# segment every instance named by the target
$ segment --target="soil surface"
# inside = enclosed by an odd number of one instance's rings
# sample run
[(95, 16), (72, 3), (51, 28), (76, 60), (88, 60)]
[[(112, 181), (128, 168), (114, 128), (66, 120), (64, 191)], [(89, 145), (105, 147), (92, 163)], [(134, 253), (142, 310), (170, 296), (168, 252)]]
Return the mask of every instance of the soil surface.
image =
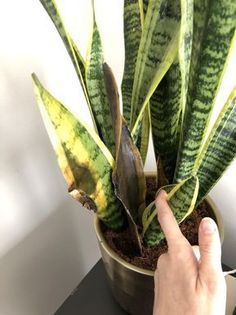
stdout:
[[(116, 232), (111, 230), (107, 228), (101, 223), (102, 230), (105, 238), (109, 246), (121, 257), (126, 261), (138, 267), (154, 271), (156, 268), (157, 260), (161, 254), (167, 251), (167, 244), (165, 238), (157, 245), (152, 247), (148, 247), (143, 244), (143, 253), (142, 257), (135, 252), (133, 244), (132, 239), (130, 239), (130, 234), (127, 228), (122, 231)], [(191, 245), (198, 245), (198, 228), (201, 221), (203, 217), (209, 216), (215, 220), (214, 215), (209, 205), (204, 201), (197, 209), (193, 211), (191, 215), (180, 224), (180, 228), (184, 236), (187, 238)], [(157, 190), (155, 184), (155, 179), (152, 177), (147, 177), (147, 193), (146, 200), (148, 204), (155, 199), (155, 195)]]

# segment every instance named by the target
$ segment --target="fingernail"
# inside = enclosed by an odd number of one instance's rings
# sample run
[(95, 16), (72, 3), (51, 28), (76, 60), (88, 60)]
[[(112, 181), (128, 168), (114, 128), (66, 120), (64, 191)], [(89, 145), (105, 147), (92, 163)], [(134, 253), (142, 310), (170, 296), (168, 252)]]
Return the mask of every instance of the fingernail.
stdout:
[(207, 234), (213, 234), (216, 230), (216, 223), (210, 218), (203, 218), (201, 224), (201, 228), (202, 228), (204, 233)]
[(165, 190), (161, 189), (157, 191), (155, 195), (155, 199), (160, 195), (164, 195), (162, 196), (166, 198), (167, 196), (167, 194)]

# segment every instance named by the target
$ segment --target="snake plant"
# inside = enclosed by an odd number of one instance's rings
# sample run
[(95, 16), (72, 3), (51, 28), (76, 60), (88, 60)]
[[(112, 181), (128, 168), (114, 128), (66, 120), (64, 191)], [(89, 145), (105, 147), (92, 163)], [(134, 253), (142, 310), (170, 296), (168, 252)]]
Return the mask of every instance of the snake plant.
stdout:
[[(70, 111), (44, 88), (34, 73), (32, 77), (38, 103), (50, 138), (56, 153), (59, 165), (67, 183), (69, 193), (85, 207), (96, 212), (99, 218), (109, 229), (120, 230), (126, 226), (130, 231), (137, 247), (140, 251), (143, 243), (149, 246), (156, 245), (164, 237), (157, 220), (154, 202), (148, 205), (145, 203), (146, 183), (143, 167), (146, 158), (150, 133), (153, 140), (156, 164), (157, 189), (166, 189), (170, 205), (179, 223), (183, 221), (204, 199), (236, 156), (236, 88), (233, 89), (208, 136), (206, 136), (210, 117), (232, 47), (236, 39), (236, 0), (124, 0), (124, 24), (125, 64), (120, 96), (111, 68), (104, 62), (102, 43), (94, 14), (93, 29), (90, 36), (87, 58), (83, 58), (65, 26), (55, 0), (40, 0), (60, 35), (64, 43), (75, 69), (91, 115), (94, 128), (89, 127)], [(121, 99), (123, 108), (121, 115)]]

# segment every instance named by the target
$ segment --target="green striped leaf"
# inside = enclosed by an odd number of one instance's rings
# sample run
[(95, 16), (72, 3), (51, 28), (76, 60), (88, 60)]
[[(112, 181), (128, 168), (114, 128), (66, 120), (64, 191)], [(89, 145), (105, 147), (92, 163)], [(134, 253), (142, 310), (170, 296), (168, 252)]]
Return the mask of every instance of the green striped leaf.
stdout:
[(150, 0), (140, 0), (142, 1), (143, 9), (144, 18), (145, 18), (147, 11)]
[(210, 2), (206, 19), (203, 22), (201, 17), (201, 24), (204, 31), (200, 32), (201, 36), (195, 36), (194, 41), (198, 38), (199, 56), (193, 55), (195, 59), (191, 67), (190, 80), (190, 88), (185, 114), (177, 166), (175, 177), (175, 181), (179, 181), (191, 175), (198, 155), (201, 150), (207, 128), (210, 115), (214, 102), (215, 97), (217, 93), (217, 89), (220, 85), (225, 66), (225, 61), (229, 52), (236, 25), (236, 2), (233, 0), (220, 0)]
[(200, 183), (200, 187), (199, 194), (197, 202), (199, 204), (209, 192), (223, 174), (226, 169), (234, 159), (236, 156), (236, 86), (231, 93), (226, 103), (220, 113), (204, 146), (202, 150), (198, 160), (196, 164), (196, 169), (194, 170), (199, 178)]
[(150, 130), (150, 118), (149, 105), (145, 110), (141, 124), (139, 129), (136, 130), (136, 135), (133, 135), (133, 140), (139, 151), (144, 165), (145, 163), (148, 151), (149, 140)]
[(209, 12), (211, 7), (210, 5), (210, 1), (212, 0), (194, 0), (194, 4), (193, 25), (193, 31), (192, 48), (192, 52), (189, 77), (188, 97), (188, 101), (191, 102), (191, 97), (193, 96), (193, 92), (195, 88), (195, 77), (198, 70), (198, 63), (200, 58), (202, 46), (204, 38), (205, 29), (207, 24), (210, 13)]
[(91, 107), (87, 92), (87, 89), (85, 83), (85, 62), (83, 58), (80, 53), (78, 48), (70, 36), (64, 25), (64, 24), (55, 0), (40, 0), (41, 3), (47, 12), (49, 16), (54, 24), (62, 40), (74, 66), (74, 68), (81, 84), (84, 93), (90, 112), (94, 125), (95, 130), (97, 131), (97, 128)]
[[(145, 164), (148, 151), (149, 140), (150, 134), (151, 121), (150, 104), (148, 103), (143, 115), (142, 126), (137, 138), (138, 139), (136, 144), (140, 151), (141, 156), (143, 161), (143, 164)], [(149, 0), (140, 0), (140, 5), (141, 15), (142, 25), (144, 25), (144, 22), (148, 8)]]
[(116, 195), (123, 204), (127, 214), (130, 229), (134, 237), (132, 239), (136, 240), (136, 248), (141, 254), (142, 250), (141, 241), (139, 235), (137, 225), (139, 222), (139, 217), (145, 207), (146, 184), (141, 157), (139, 152), (132, 140), (129, 130), (125, 121), (120, 112), (119, 94), (114, 77), (111, 70), (107, 64), (104, 64), (103, 67), (107, 93), (109, 99), (114, 129), (115, 127), (116, 157), (116, 162), (112, 177)]
[(156, 159), (157, 159), (158, 155), (162, 162), (165, 174), (170, 184), (173, 180), (176, 163), (179, 141), (179, 128), (181, 125), (181, 112), (184, 112), (187, 97), (188, 77), (190, 62), (192, 42), (193, 14), (193, 0), (181, 0), (181, 26), (178, 57), (168, 71), (152, 97), (150, 102), (153, 140)]
[(189, 74), (191, 62), (191, 58), (193, 41), (193, 26), (194, 20), (193, 22), (194, 10), (194, 0), (181, 0), (181, 25), (180, 32), (179, 51), (178, 55), (180, 72), (181, 74), (181, 98), (180, 102), (181, 104), (182, 118), (181, 125), (182, 127), (183, 115), (185, 112), (189, 82)]
[[(142, 217), (142, 224), (143, 228), (142, 232), (142, 236), (143, 238), (150, 225), (154, 219), (157, 215), (155, 203), (155, 200), (152, 202), (144, 209)], [(158, 190), (156, 196), (160, 191), (161, 190), (165, 190), (165, 192), (169, 194), (175, 187), (176, 189), (176, 185), (172, 184), (168, 185), (165, 185)]]
[(179, 137), (178, 128), (180, 121), (181, 106), (180, 102), (181, 94), (181, 75), (178, 60), (171, 67), (159, 85), (152, 97), (150, 103), (152, 130), (154, 149), (156, 159), (160, 158), (162, 163), (165, 175), (170, 183), (172, 182), (175, 168), (178, 149), (178, 145)]
[(83, 80), (83, 84), (87, 83), (86, 82), (85, 73), (85, 61), (81, 54), (80, 53), (80, 52), (77, 46), (71, 37), (70, 36), (70, 40), (73, 50), (75, 59), (76, 59), (79, 66), (79, 70), (80, 69)]
[(177, 52), (177, 48), (176, 44), (178, 40), (180, 20), (180, 9), (178, 0), (171, 0), (167, 1), (162, 0), (158, 1), (154, 0), (150, 0), (144, 23), (144, 27), (138, 53), (135, 71), (135, 75), (132, 94), (131, 113), (131, 121), (132, 133), (136, 133), (133, 129), (138, 126), (139, 122), (138, 121), (142, 119), (144, 111), (150, 98), (163, 77), (169, 68), (175, 58)]
[(122, 92), (123, 106), (123, 115), (129, 125), (130, 120), (131, 104), (132, 92), (134, 77), (135, 67), (142, 31), (141, 21), (140, 0), (124, 0), (124, 32), (125, 54), (125, 60), (124, 71), (121, 88)]
[[(198, 61), (200, 57), (202, 45), (201, 45), (203, 40), (205, 27), (206, 27), (207, 21), (210, 5), (209, 6), (210, 0), (194, 0), (193, 28), (192, 49), (191, 54), (190, 71), (189, 76), (188, 93), (187, 97), (184, 101), (182, 108), (183, 108), (182, 115), (182, 122), (180, 125), (180, 135), (182, 140), (179, 142), (179, 146), (178, 151), (180, 150), (180, 146), (183, 140), (184, 129), (183, 126), (184, 120), (184, 116), (189, 109), (189, 107), (186, 108), (187, 102), (191, 104), (191, 99), (192, 93), (195, 88), (195, 83), (194, 79), (198, 69)], [(180, 152), (178, 152), (177, 163), (177, 168), (179, 163), (178, 160), (179, 160)], [(175, 177), (178, 170), (176, 168), (175, 173)], [(183, 92), (181, 96), (183, 97)], [(173, 180), (176, 181), (176, 178)], [(179, 54), (180, 56), (180, 49)], [(181, 65), (184, 66), (184, 64)], [(184, 69), (184, 67), (181, 68)]]
[[(142, 124), (140, 124), (140, 126), (133, 130), (133, 138), (135, 142), (135, 143), (139, 150), (142, 158), (143, 164), (145, 164), (146, 159), (148, 150), (150, 131), (151, 123), (151, 119), (150, 104), (148, 103), (144, 105), (146, 107), (143, 114)], [(143, 28), (144, 22), (146, 15), (149, 3), (149, 0), (141, 0), (139, 1), (140, 5), (141, 18), (142, 30)], [(157, 161), (157, 156), (156, 159)]]
[[(71, 38), (66, 29), (55, 0), (40, 0), (41, 3), (51, 19), (55, 26), (61, 38), (62, 39), (75, 67), (75, 69), (78, 75), (79, 79), (83, 82), (84, 77), (82, 76), (81, 69), (83, 69), (85, 65), (85, 63), (76, 45)], [(76, 51), (76, 56), (74, 50), (74, 48)]]
[[(124, 0), (124, 30), (125, 52), (125, 63), (124, 72), (121, 89), (122, 89), (123, 107), (123, 115), (129, 125), (130, 121), (131, 107), (132, 91), (134, 79), (135, 66), (142, 32), (144, 20), (143, 14), (142, 1), (138, 0)], [(149, 111), (148, 107), (145, 111), (141, 126), (137, 131), (137, 135), (134, 137), (136, 145), (140, 152), (144, 164), (145, 162), (148, 148), (150, 128), (149, 117)]]
[(95, 132), (84, 125), (43, 87), (35, 75), (33, 75), (34, 87), (41, 113), (50, 138), (57, 156), (58, 162), (64, 177), (68, 185), (70, 194), (85, 206), (96, 211), (99, 218), (109, 227), (115, 229), (122, 227), (124, 220), (122, 213), (122, 207), (114, 192), (111, 177), (114, 164), (113, 158), (103, 143)]
[(86, 79), (87, 87), (92, 109), (95, 119), (98, 131), (100, 137), (108, 148), (113, 156), (115, 158), (115, 138), (112, 123), (112, 119), (110, 111), (110, 107), (107, 96), (106, 91), (103, 69), (104, 58), (103, 57), (102, 45), (100, 35), (95, 21), (94, 19), (94, 23), (92, 37), (90, 41), (91, 43), (89, 47), (87, 56), (86, 65)]
[[(162, 188), (168, 193), (167, 199), (176, 219), (179, 224), (188, 216), (189, 216), (194, 209), (198, 194), (199, 188), (199, 179), (195, 176), (193, 176), (175, 185), (166, 186)], [(164, 234), (161, 229), (161, 227), (157, 219), (157, 214), (154, 202), (145, 209), (150, 208), (144, 211), (143, 226), (144, 228), (143, 233), (145, 242), (148, 246), (152, 246), (156, 245), (164, 238)]]

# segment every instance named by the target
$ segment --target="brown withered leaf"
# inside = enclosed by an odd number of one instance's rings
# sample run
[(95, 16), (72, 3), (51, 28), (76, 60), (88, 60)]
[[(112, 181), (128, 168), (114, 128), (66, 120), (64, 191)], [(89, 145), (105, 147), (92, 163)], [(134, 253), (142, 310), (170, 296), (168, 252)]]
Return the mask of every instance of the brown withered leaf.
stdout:
[(97, 208), (95, 203), (92, 198), (89, 197), (83, 190), (75, 188), (75, 184), (73, 184), (68, 190), (69, 194), (76, 200), (81, 203), (82, 206), (89, 210), (91, 210), (95, 212), (95, 213), (97, 212)]
[(113, 74), (109, 66), (105, 62), (103, 68), (105, 79), (107, 94), (109, 101), (115, 137), (116, 151), (116, 156), (115, 158), (116, 162), (112, 177), (116, 195), (122, 203), (127, 213), (130, 228), (135, 236), (136, 240), (136, 244), (141, 253), (141, 241), (137, 225), (141, 222), (140, 219), (142, 212), (145, 207), (146, 184), (143, 167), (142, 159), (139, 151), (133, 142), (130, 132), (126, 123), (120, 112), (119, 94)]

